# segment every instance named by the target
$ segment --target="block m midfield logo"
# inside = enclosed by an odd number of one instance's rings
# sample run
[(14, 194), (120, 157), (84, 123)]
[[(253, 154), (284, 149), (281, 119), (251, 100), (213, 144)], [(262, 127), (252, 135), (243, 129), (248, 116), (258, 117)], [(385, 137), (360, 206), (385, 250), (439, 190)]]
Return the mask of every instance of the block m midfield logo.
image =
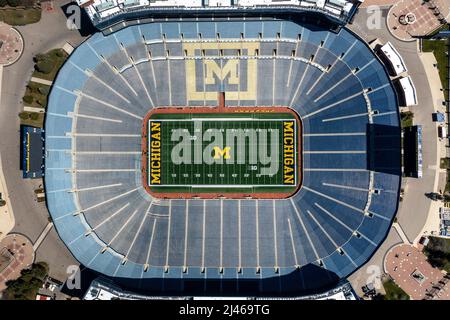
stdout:
[[(259, 48), (259, 43), (231, 42), (194, 42), (182, 44), (187, 56), (186, 65), (186, 81), (187, 101), (217, 100), (217, 92), (222, 90), (227, 91), (227, 100), (242, 100), (247, 101), (256, 100), (257, 84), (257, 60), (252, 58), (256, 53)], [(227, 59), (227, 56), (237, 56), (238, 49), (242, 56), (247, 56), (251, 59)], [(223, 58), (218, 57), (219, 52), (223, 52)], [(203, 59), (193, 59), (201, 55)]]

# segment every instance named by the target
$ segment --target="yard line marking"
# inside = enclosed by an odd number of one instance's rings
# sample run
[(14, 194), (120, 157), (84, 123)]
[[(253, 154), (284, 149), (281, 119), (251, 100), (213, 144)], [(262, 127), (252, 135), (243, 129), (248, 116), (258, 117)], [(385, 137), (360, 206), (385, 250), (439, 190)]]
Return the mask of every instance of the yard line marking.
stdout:
[(185, 219), (185, 226), (184, 245), (184, 256), (183, 267), (186, 268), (187, 268), (187, 255), (188, 237), (188, 227), (189, 209), (189, 200), (186, 200)]
[(303, 118), (308, 118), (312, 116), (327, 110), (332, 108), (338, 105), (348, 101), (357, 97), (363, 94), (363, 92), (359, 92), (341, 100), (333, 103), (325, 107), (323, 107), (308, 114), (303, 116)]
[(172, 204), (172, 200), (169, 200), (169, 207), (168, 222), (167, 239), (166, 254), (166, 258), (165, 267), (169, 267), (169, 258), (170, 242), (170, 238), (171, 222)]
[(291, 197), (290, 200), (290, 201), (293, 207), (297, 217), (299, 221), (308, 240), (311, 247), (312, 248), (317, 260), (320, 260), (320, 258), (313, 243), (301, 217), (298, 209), (295, 203)]
[(101, 100), (82, 92), (78, 92), (78, 95), (85, 98), (92, 100), (96, 102), (112, 109), (123, 113), (128, 115), (134, 118), (141, 120), (144, 118), (135, 114), (125, 110), (109, 103)]
[(150, 204), (144, 215), (136, 233), (126, 254), (125, 253), (125, 257), (129, 257), (128, 256), (132, 249), (138, 236), (139, 235), (141, 230), (148, 215), (150, 208), (152, 204), (152, 202), (150, 202)]
[(297, 266), (299, 266), (296, 250), (294, 241), (292, 229), (291, 224), (290, 218), (287, 219), (288, 223), (289, 233), (290, 234), (291, 244), (294, 256), (295, 264)]

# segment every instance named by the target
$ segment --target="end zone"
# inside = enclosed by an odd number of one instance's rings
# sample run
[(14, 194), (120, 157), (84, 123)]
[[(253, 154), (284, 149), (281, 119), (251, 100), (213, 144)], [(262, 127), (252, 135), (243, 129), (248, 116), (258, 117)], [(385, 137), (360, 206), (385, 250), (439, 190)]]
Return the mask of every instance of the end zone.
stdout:
[(142, 181), (145, 188), (152, 196), (159, 198), (200, 198), (204, 199), (225, 198), (241, 199), (245, 198), (268, 199), (287, 198), (296, 193), (301, 185), (301, 123), (299, 117), (292, 109), (285, 107), (198, 107), (173, 108), (155, 108), (144, 118), (142, 148)]

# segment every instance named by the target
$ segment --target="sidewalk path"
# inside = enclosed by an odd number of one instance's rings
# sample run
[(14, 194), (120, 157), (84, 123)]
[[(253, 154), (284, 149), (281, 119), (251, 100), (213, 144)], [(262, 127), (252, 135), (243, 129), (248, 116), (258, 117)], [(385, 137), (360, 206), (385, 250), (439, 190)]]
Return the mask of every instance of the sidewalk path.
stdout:
[(52, 228), (53, 227), (53, 223), (51, 222), (47, 224), (47, 225), (36, 241), (33, 246), (33, 250), (36, 251), (39, 247)]
[(402, 240), (405, 244), (411, 244), (409, 240), (401, 227), (396, 221), (393, 225), (394, 229), (395, 229)]
[[(6, 205), (4, 207), (0, 207), (0, 241), (12, 230), (15, 224), (15, 221), (10, 199), (5, 180), (2, 167), (2, 163), (1, 154), (0, 155), (0, 188), (1, 198), (6, 201)], [(0, 105), (1, 103), (2, 92), (1, 90), (2, 86), (3, 70), (3, 66), (0, 65)]]
[[(433, 53), (419, 53), (419, 57), (424, 67), (430, 85), (434, 112), (438, 111), (445, 114), (445, 107), (442, 105), (445, 100), (440, 79), (438, 70), (435, 66), (437, 62)], [(439, 208), (441, 204), (440, 202), (432, 202), (427, 217), (426, 222), (421, 231), (414, 240), (413, 243), (417, 244), (423, 234), (439, 234)], [(446, 173), (440, 171), (440, 158), (446, 156), (445, 141), (441, 141), (437, 140), (437, 158), (436, 156), (437, 163), (433, 166), (434, 172), (434, 181), (433, 190), (429, 191), (437, 193), (445, 188), (445, 185), (440, 185), (440, 180), (446, 180), (444, 179), (439, 179), (441, 174), (445, 175)], [(435, 124), (436, 130), (436, 136), (437, 132), (438, 123)]]
[(44, 79), (33, 77), (32, 76), (31, 81), (34, 82), (50, 86), (53, 84), (52, 81), (49, 81)]

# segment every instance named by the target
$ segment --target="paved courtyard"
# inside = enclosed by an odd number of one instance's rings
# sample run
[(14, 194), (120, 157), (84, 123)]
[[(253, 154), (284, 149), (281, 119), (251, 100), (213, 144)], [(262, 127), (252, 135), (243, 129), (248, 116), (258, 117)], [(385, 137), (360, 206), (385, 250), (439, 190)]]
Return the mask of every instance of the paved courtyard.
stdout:
[(9, 280), (17, 279), (20, 275), (21, 270), (26, 268), (32, 264), (34, 260), (34, 253), (33, 246), (30, 240), (24, 236), (19, 234), (10, 234), (0, 242), (0, 291), (6, 288), (5, 283)]
[(397, 39), (405, 41), (413, 41), (415, 37), (427, 35), (441, 26), (443, 21), (449, 13), (449, 4), (441, 1), (431, 1), (427, 2), (420, 0), (401, 0), (392, 7), (389, 13), (387, 22), (390, 31)]
[(24, 45), (23, 39), (19, 32), (14, 28), (4, 23), (0, 22), (0, 65), (6, 66), (16, 62), (20, 57), (23, 51)]
[(445, 274), (439, 270), (431, 266), (428, 262), (425, 255), (417, 248), (407, 244), (402, 244), (391, 249), (388, 253), (385, 260), (385, 267), (386, 271), (393, 279), (412, 299), (417, 300), (429, 299), (440, 300), (450, 300), (450, 283), (444, 278)]

